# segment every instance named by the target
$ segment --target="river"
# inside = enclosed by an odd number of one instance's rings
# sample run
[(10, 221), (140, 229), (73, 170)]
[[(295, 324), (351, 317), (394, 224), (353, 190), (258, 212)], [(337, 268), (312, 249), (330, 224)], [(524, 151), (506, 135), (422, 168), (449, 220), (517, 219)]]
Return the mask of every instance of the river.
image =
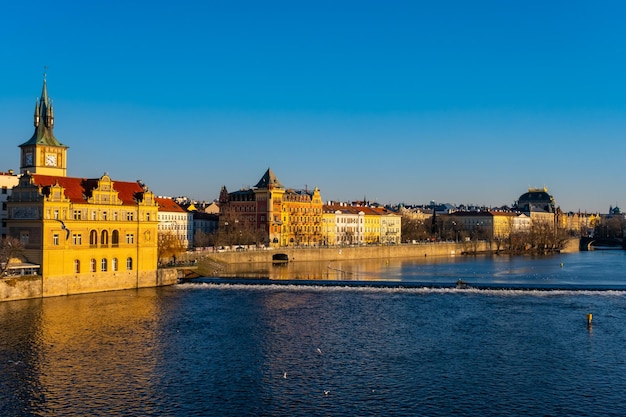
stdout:
[[(538, 258), (481, 257), (423, 261), (393, 260), (317, 265), (315, 272), (278, 272), (258, 273), (255, 280), (200, 279), (169, 287), (0, 303), (0, 416), (211, 416), (319, 416), (372, 415), (411, 416), (626, 415), (626, 265), (625, 251), (597, 251)], [(454, 288), (458, 278), (469, 284), (469, 289)]]

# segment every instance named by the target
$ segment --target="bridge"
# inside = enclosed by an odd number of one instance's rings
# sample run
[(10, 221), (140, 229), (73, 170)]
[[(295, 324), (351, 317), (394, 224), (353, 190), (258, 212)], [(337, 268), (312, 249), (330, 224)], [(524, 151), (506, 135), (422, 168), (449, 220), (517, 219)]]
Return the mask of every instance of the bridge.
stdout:
[(580, 251), (605, 250), (626, 250), (626, 243), (624, 238), (606, 238), (584, 237), (580, 237)]

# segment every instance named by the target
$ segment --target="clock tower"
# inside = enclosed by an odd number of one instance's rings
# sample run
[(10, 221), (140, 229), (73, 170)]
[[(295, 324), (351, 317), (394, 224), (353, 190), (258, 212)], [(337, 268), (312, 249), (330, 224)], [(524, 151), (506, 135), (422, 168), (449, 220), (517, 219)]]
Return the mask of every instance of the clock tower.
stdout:
[(46, 77), (44, 73), (44, 79), (41, 97), (36, 102), (34, 114), (34, 121), (35, 131), (32, 137), (26, 142), (20, 145), (21, 150), (20, 171), (22, 173), (30, 172), (39, 174), (65, 177), (67, 172), (67, 160), (66, 158), (68, 146), (62, 144), (55, 137), (53, 132), (54, 124), (54, 113), (52, 102), (48, 97), (46, 81)]

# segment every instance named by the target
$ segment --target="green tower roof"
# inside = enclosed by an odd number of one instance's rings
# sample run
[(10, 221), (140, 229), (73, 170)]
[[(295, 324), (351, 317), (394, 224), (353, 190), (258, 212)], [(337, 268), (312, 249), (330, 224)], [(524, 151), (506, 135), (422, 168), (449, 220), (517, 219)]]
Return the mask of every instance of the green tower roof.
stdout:
[(51, 101), (48, 96), (46, 80), (45, 75), (44, 76), (43, 86), (41, 96), (36, 103), (34, 117), (35, 131), (30, 139), (19, 146), (40, 145), (46, 145), (68, 148), (58, 141), (54, 135), (53, 131), (54, 125), (54, 111)]

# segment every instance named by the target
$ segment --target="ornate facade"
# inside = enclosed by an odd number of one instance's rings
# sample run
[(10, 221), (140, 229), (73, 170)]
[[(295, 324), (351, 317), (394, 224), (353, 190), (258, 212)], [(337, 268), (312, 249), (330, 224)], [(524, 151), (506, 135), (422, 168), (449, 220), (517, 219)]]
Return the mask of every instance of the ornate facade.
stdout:
[(315, 246), (322, 244), (322, 202), (319, 190), (301, 190), (285, 189), (270, 168), (269, 168), (253, 188), (240, 190), (228, 193), (226, 187), (222, 187), (219, 200), (221, 213), (219, 227), (225, 237), (225, 241), (229, 244), (254, 243), (266, 244), (272, 246), (296, 246), (300, 245)]
[(256, 243), (268, 244), (273, 247), (306, 246), (356, 245), (369, 244), (395, 244), (401, 242), (401, 216), (390, 210), (380, 207), (357, 206), (344, 204), (323, 204), (319, 189), (307, 190), (286, 189), (269, 168), (254, 187), (229, 193), (223, 186), (219, 198), (221, 212), (219, 229), (224, 237), (222, 241), (229, 245), (252, 243), (240, 238), (250, 229), (258, 233)]
[(28, 263), (38, 265), (43, 284), (43, 296), (59, 295), (155, 286), (157, 282), (157, 219), (158, 207), (153, 193), (143, 183), (112, 180), (107, 174), (93, 179), (66, 177), (68, 147), (59, 142), (53, 134), (54, 114), (44, 78), (42, 95), (36, 105), (34, 122), (35, 132), (29, 140), (21, 145), (21, 176), (8, 202), (7, 234), (21, 240), (24, 247), (23, 256)]
[(527, 215), (531, 220), (532, 225), (541, 223), (549, 227), (553, 228), (557, 226), (557, 220), (556, 215), (557, 211), (557, 207), (553, 196), (549, 194), (547, 187), (541, 188), (529, 188), (528, 192), (521, 195), (515, 205), (515, 209)]

